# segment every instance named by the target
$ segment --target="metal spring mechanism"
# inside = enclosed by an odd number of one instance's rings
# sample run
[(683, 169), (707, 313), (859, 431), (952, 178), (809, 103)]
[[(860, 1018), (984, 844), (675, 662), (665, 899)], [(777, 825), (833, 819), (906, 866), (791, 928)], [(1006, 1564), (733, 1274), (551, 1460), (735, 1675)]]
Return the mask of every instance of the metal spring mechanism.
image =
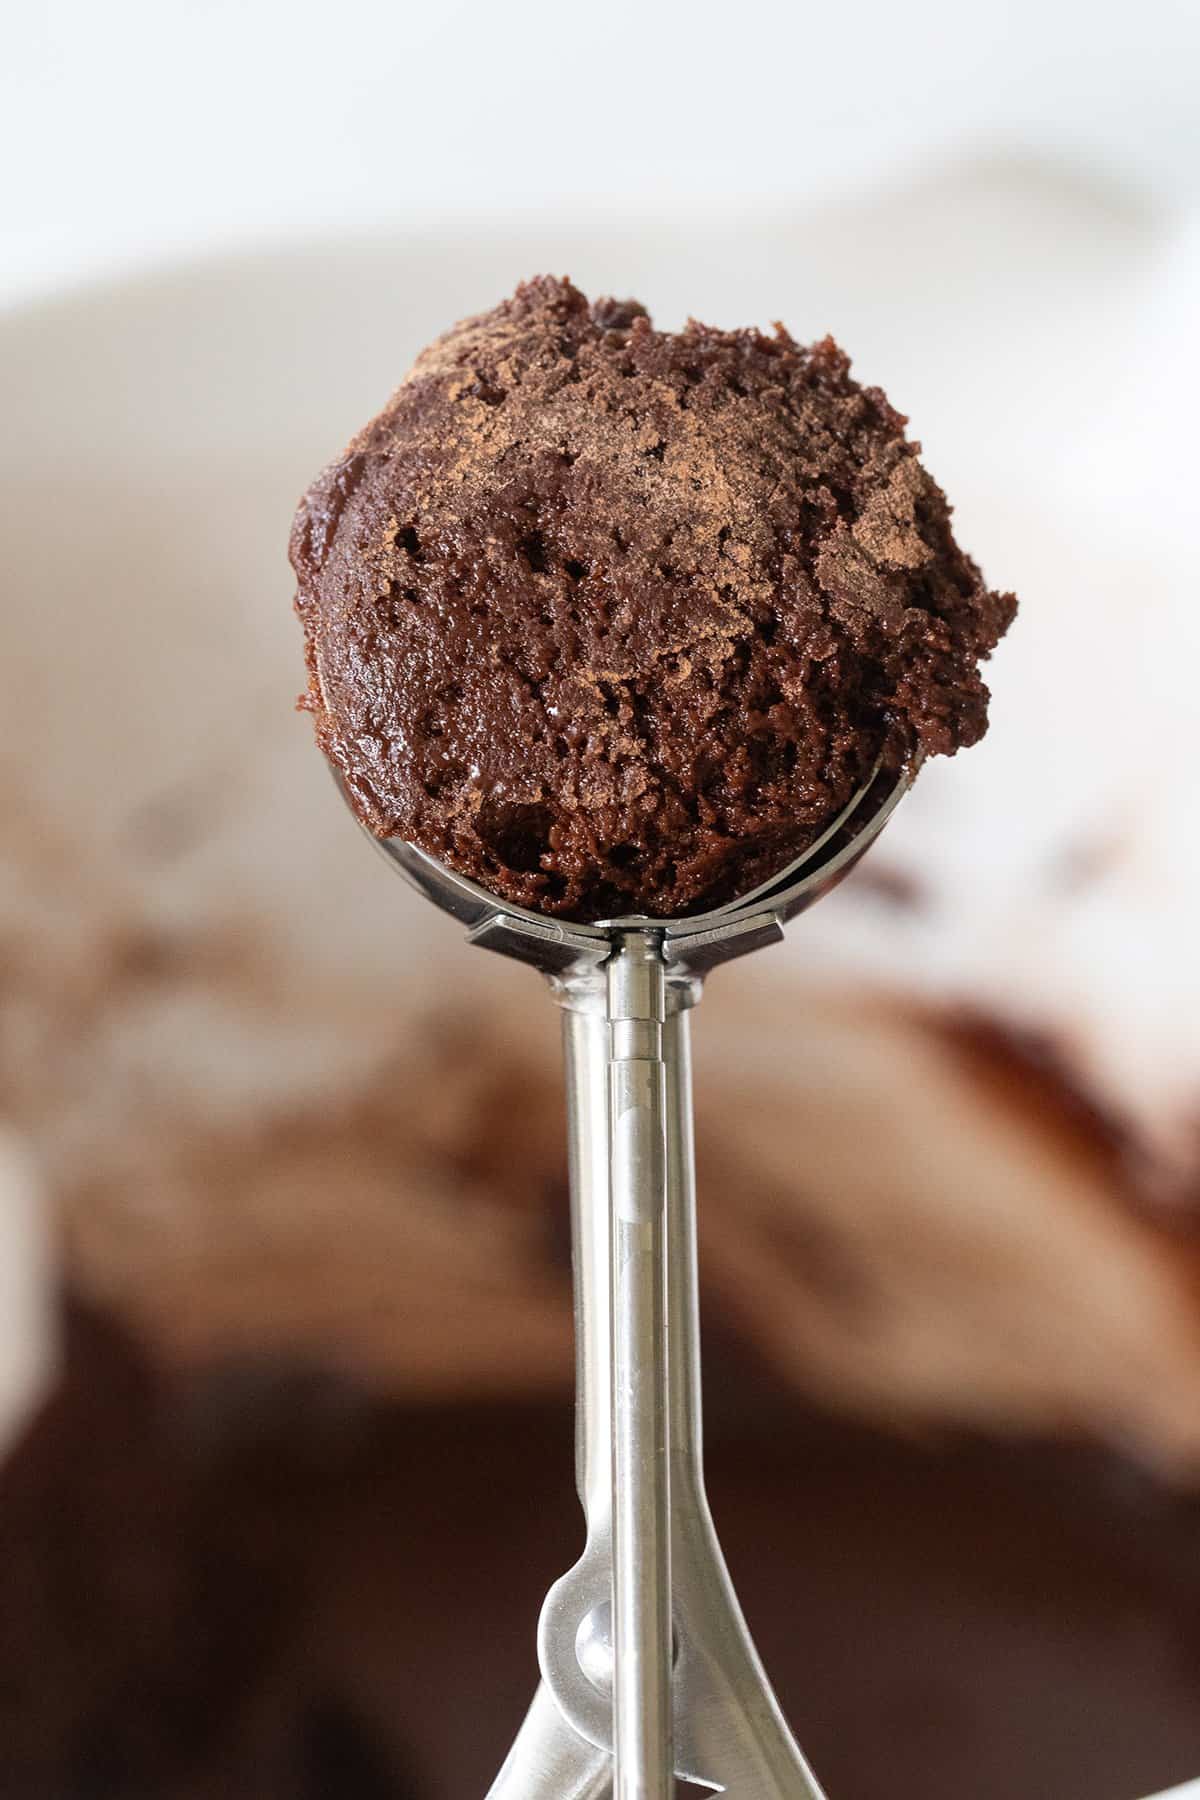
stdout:
[(703, 1483), (689, 1017), (709, 968), (781, 938), (784, 924), (830, 889), (877, 836), (915, 772), (886, 775), (879, 765), (845, 810), (803, 856), (750, 894), (696, 917), (663, 921), (638, 917), (576, 925), (506, 905), (406, 842), (391, 839), (378, 846), (415, 887), (465, 924), (472, 942), (533, 964), (549, 975), (562, 1007), (569, 1130), (577, 1361), (577, 1485), (587, 1524), (584, 1553), (547, 1593), (537, 1630), (540, 1680), (531, 1708), (489, 1795), (494, 1800), (673, 1800), (677, 1778), (748, 1800), (822, 1800), (821, 1792), (783, 1718), (740, 1611), (712, 1524)]

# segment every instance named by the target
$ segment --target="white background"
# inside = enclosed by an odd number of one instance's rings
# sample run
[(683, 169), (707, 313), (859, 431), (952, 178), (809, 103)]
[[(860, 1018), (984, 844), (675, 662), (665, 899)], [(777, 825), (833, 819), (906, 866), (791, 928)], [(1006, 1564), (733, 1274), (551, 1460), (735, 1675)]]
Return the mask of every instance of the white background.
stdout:
[(811, 5), (763, 0), (607, 0), (602, 6), (556, 0), (110, 0), (4, 0), (0, 88), (0, 169), (4, 169), (0, 299), (185, 250), (398, 224), (419, 217), (604, 205), (632, 211), (674, 207), (692, 215), (729, 200), (811, 202), (952, 153), (1052, 157), (1101, 172), (1174, 213), (1200, 201), (1200, 9), (1194, 0), (924, 0)]

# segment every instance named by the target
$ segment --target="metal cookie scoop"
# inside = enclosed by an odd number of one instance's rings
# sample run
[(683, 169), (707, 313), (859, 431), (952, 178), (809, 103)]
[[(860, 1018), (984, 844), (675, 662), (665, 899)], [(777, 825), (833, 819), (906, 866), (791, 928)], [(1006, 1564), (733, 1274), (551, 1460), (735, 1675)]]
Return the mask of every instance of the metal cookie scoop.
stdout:
[(832, 887), (880, 832), (916, 772), (888, 776), (879, 765), (845, 810), (805, 854), (749, 895), (696, 917), (663, 921), (637, 917), (579, 926), (506, 905), (403, 840), (372, 840), (416, 888), (467, 925), (469, 941), (533, 964), (548, 974), (563, 1009), (569, 1132), (577, 1359), (577, 1484), (588, 1527), (584, 1554), (546, 1595), (537, 1632), (541, 1680), (529, 1712), (489, 1795), (495, 1800), (672, 1800), (676, 1777), (746, 1800), (822, 1800), (822, 1794), (781, 1713), (744, 1621), (712, 1524), (702, 1473), (695, 1204), (688, 1016), (710, 968), (781, 938), (784, 924)]

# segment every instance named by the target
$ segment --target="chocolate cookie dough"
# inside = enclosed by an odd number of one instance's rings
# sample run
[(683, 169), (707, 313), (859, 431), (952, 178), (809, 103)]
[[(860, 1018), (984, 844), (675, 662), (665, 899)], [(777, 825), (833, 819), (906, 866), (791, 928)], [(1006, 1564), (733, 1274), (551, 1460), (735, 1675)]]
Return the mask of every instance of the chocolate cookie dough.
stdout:
[(804, 349), (784, 331), (655, 330), (637, 302), (589, 301), (567, 281), (541, 277), (490, 312), (461, 323), (424, 351), (387, 406), (307, 492), (291, 543), (318, 739), (373, 832), (404, 837), (508, 901), (583, 920), (637, 913), (670, 918), (745, 892), (800, 852), (848, 801), (882, 755), (900, 764), (917, 752), (950, 754), (984, 733), (988, 695), (977, 668), (1010, 623), (1016, 602), (989, 589), (951, 534), (948, 506), (884, 395), (851, 379), (848, 360), (830, 338)]

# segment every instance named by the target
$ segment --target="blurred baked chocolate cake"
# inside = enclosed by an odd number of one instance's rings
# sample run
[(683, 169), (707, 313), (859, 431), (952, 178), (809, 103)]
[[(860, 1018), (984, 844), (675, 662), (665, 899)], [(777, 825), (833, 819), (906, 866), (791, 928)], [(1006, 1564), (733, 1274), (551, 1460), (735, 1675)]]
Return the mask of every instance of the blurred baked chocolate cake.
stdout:
[[(482, 1791), (529, 1695), (533, 1596), (579, 1545), (566, 1442), (570, 1317), (554, 1009), (526, 1018), (527, 975), (461, 948), (452, 928), (354, 850), (349, 823), (296, 721), (277, 537), (292, 495), (340, 427), (327, 388), (286, 421), (234, 467), (214, 399), (211, 454), (176, 457), (178, 413), (147, 405), (144, 464), (79, 487), (76, 531), (61, 531), (64, 444), (109, 447), (121, 381), (98, 354), (64, 415), (21, 444), (21, 487), (8, 538), (20, 577), (0, 678), (10, 743), (38, 748), (6, 764), (6, 865), (0, 892), (0, 1111), (37, 1166), (67, 1285), (89, 1311), (49, 1411), (6, 1426), (0, 1509), (5, 1605), (1, 1793), (128, 1795), (391, 1793), (419, 1800)], [(714, 980), (696, 1045), (704, 1127), (699, 1151), (706, 1320), (725, 1328), (709, 1367), (714, 1501), (759, 1638), (823, 1774), (865, 1794), (903, 1768), (976, 1797), (1028, 1791), (1122, 1800), (1196, 1773), (1192, 1501), (1200, 1476), (1198, 869), (1187, 834), (1190, 659), (1162, 654), (1194, 630), (1194, 559), (1124, 505), (1063, 519), (1057, 489), (988, 481), (996, 437), (971, 482), (954, 476), (967, 538), (1029, 581), (1037, 625), (1003, 643), (1005, 701), (961, 788), (955, 761), (931, 765), (877, 853), (768, 960), (752, 1007)], [(164, 286), (122, 338), (112, 310), (67, 309), (28, 320), (70, 367), (82, 341), (142, 362), (145, 318), (187, 373), (193, 340), (162, 307)], [(890, 1735), (839, 1707), (840, 1657), (853, 1656)], [(750, 1422), (731, 1339), (787, 1394)], [(473, 1538), (482, 1481), (510, 1527), (513, 1564)], [(466, 958), (488, 994), (466, 1019), (453, 1003)], [(506, 1662), (495, 1622), (464, 1631), (471, 1605), (492, 1599), (514, 1650)], [(939, 239), (947, 295), (964, 273), (962, 241)], [(832, 1625), (809, 1663), (795, 1622), (811, 1615)], [(989, 253), (1018, 253), (984, 198)], [(232, 273), (206, 303), (227, 335)], [(398, 355), (419, 347), (415, 310), (397, 323)], [(1154, 338), (1130, 366), (1173, 368)], [(225, 529), (195, 532), (198, 494)], [(97, 567), (122, 604), (93, 606)], [(485, 1723), (465, 1732), (463, 1692)], [(941, 400), (961, 377), (947, 354)], [(236, 1681), (207, 1664), (215, 1642)]]
[[(535, 1596), (578, 1550), (580, 1522), (570, 1483), (567, 1404), (398, 1408), (304, 1364), (250, 1357), (189, 1380), (157, 1374), (110, 1320), (71, 1305), (62, 1382), (0, 1475), (0, 1793), (70, 1800), (446, 1800), (484, 1791), (528, 1699)], [(734, 1575), (787, 1709), (830, 1792), (877, 1800), (1010, 1800), (1015, 1793), (1053, 1793), (1056, 1800), (1135, 1800), (1200, 1768), (1195, 1678), (1200, 1626), (1200, 1510), (1107, 1453), (959, 1438), (923, 1446), (877, 1435), (801, 1408), (724, 1340), (711, 1360), (710, 1488)]]

